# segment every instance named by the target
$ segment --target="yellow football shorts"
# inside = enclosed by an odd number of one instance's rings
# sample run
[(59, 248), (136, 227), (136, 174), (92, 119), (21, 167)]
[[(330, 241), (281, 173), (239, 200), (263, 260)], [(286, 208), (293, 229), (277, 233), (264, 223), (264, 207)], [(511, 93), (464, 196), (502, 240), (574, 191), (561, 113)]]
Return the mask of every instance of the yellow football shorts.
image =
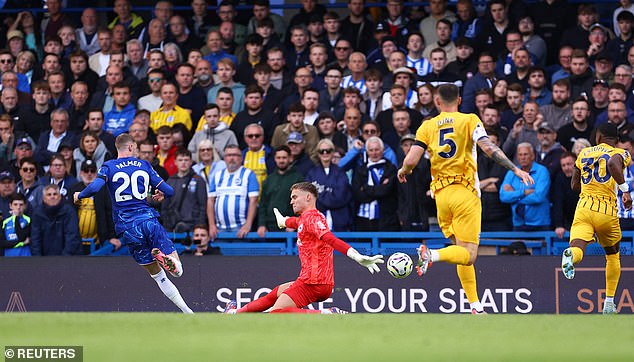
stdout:
[(589, 242), (595, 241), (595, 235), (598, 242), (601, 246), (606, 247), (612, 246), (621, 240), (622, 235), (618, 217), (596, 212), (586, 208), (577, 207), (570, 232), (570, 240), (579, 239)]
[(437, 217), (439, 225), (445, 237), (449, 238), (454, 235), (460, 241), (479, 244), (479, 237), (481, 229), (482, 206), (480, 198), (461, 184), (452, 184), (434, 192), (435, 196), (437, 208)]

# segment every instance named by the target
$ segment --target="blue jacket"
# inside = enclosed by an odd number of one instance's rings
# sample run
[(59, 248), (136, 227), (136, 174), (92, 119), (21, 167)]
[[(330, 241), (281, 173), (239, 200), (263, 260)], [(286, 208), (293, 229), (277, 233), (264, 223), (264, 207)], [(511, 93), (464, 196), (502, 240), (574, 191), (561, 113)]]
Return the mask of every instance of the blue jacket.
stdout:
[(80, 254), (81, 239), (79, 231), (77, 211), (68, 203), (63, 200), (57, 205), (52, 207), (45, 205), (35, 210), (35, 213), (32, 218), (31, 229), (31, 251), (33, 256), (63, 255), (66, 256)]
[[(361, 150), (354, 147), (350, 147), (348, 151), (340, 160), (338, 165), (342, 170), (347, 171), (351, 169), (355, 169), (363, 164), (367, 163), (367, 156), (366, 151), (364, 146)], [(395, 152), (386, 144), (384, 144), (384, 149), (383, 158), (389, 161), (396, 167), (398, 167), (398, 164)]]
[(116, 137), (117, 136), (128, 131), (133, 122), (136, 111), (136, 107), (131, 103), (119, 111), (113, 106), (112, 110), (104, 114), (104, 122), (103, 129), (111, 134)]
[[(534, 161), (530, 173), (535, 182), (534, 185), (527, 186), (511, 171), (507, 172), (499, 192), (501, 202), (511, 204), (514, 227), (525, 226), (550, 226), (551, 222), (550, 213), (550, 202), (548, 198), (550, 186), (550, 175), (547, 168)], [(528, 195), (524, 195), (524, 190), (531, 187), (535, 191)], [(504, 191), (504, 185), (510, 185), (514, 191)]]
[(306, 181), (314, 184), (318, 190), (318, 196), (316, 206), (325, 215), (329, 210), (332, 218), (332, 231), (350, 231), (353, 222), (352, 217), (352, 197), (351, 186), (348, 181), (346, 173), (336, 165), (332, 164), (330, 166), (328, 175), (326, 175), (323, 166), (320, 164), (309, 170), (306, 176)]

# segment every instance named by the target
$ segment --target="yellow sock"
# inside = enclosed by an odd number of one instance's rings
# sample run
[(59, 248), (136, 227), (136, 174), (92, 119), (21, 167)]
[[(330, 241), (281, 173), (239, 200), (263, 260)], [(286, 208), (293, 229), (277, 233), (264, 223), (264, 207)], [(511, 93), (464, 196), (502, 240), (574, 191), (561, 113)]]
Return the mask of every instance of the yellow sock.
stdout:
[(471, 303), (475, 302), (479, 300), (477, 290), (476, 277), (475, 273), (475, 269), (473, 265), (465, 266), (467, 265), (457, 265), (457, 273), (461, 283), (463, 290), (464, 290), (468, 300)]
[(455, 245), (453, 245), (437, 250), (439, 257), (439, 261), (447, 262), (453, 264), (464, 265), (468, 263), (470, 258), (469, 252), (465, 247)]
[(620, 276), (621, 271), (620, 258), (620, 253), (615, 253), (617, 254), (606, 255), (606, 269), (605, 273), (606, 281), (606, 297), (614, 297), (618, 284)]
[(573, 264), (577, 264), (582, 261), (583, 257), (584, 254), (582, 249), (578, 247), (570, 247), (571, 252), (572, 250), (573, 258)]

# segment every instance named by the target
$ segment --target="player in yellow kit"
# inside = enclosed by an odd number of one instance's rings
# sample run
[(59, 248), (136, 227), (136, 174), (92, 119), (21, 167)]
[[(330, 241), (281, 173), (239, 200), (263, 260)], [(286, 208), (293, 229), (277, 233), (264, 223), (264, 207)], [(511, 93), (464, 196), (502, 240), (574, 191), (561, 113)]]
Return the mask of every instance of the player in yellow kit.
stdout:
[(631, 163), (631, 155), (626, 151), (615, 147), (618, 136), (616, 125), (609, 123), (600, 125), (596, 133), (596, 140), (597, 146), (584, 148), (580, 153), (577, 159), (571, 183), (572, 189), (581, 193), (576, 209), (570, 232), (570, 247), (564, 250), (562, 257), (562, 268), (564, 276), (569, 279), (573, 279), (575, 274), (575, 265), (581, 261), (587, 244), (596, 240), (604, 248), (606, 255), (606, 298), (604, 303), (603, 314), (612, 314), (617, 313), (614, 297), (618, 284), (621, 270), (620, 263), (620, 249), (621, 231), (617, 211), (617, 185), (622, 194), (623, 205), (628, 211), (632, 206), (632, 201), (628, 184), (625, 183), (623, 170)]
[(419, 275), (424, 275), (433, 262), (442, 261), (457, 265), (457, 273), (467, 297), (473, 314), (484, 313), (478, 297), (474, 266), (478, 249), (482, 209), (477, 175), (476, 144), (483, 150), (486, 155), (513, 172), (527, 185), (534, 182), (530, 175), (514, 165), (499, 148), (488, 137), (480, 119), (474, 114), (465, 114), (457, 111), (461, 100), (458, 87), (452, 84), (439, 85), (434, 101), (436, 106), (442, 112), (437, 116), (424, 122), (417, 131), (415, 144), (411, 147), (398, 174), (399, 182), (406, 182), (406, 177), (418, 163), (427, 148), (430, 154), (432, 180), (430, 188), (436, 200), (438, 221), (444, 235), (455, 244), (438, 250), (432, 250), (423, 245), (418, 248), (419, 260), (417, 268)]

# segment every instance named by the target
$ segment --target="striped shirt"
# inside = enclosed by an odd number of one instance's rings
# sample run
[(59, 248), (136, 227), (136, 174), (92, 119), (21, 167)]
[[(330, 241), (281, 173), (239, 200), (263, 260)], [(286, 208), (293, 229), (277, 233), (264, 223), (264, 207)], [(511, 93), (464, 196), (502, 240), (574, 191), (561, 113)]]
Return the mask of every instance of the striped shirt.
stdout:
[(426, 58), (422, 57), (420, 59), (416, 60), (413, 59), (408, 56), (406, 57), (407, 65), (407, 66), (416, 69), (418, 77), (419, 76), (423, 76), (431, 72), (432, 68), (431, 64)]
[(255, 174), (248, 169), (241, 167), (232, 173), (225, 169), (216, 173), (210, 183), (209, 188), (208, 196), (216, 198), (214, 207), (216, 219), (216, 226), (220, 229), (235, 229), (240, 227), (245, 224), (249, 205), (249, 197), (258, 197), (259, 193), (259, 186)]
[[(626, 211), (622, 201), (621, 194), (622, 192), (618, 192), (617, 202), (618, 212), (617, 214), (619, 218), (634, 219), (634, 209), (627, 210)], [(626, 184), (630, 185), (630, 189), (634, 189), (634, 166), (630, 165), (624, 169), (624, 179)], [(634, 196), (634, 192), (630, 192), (631, 196)]]
[(363, 78), (357, 81), (352, 80), (352, 75), (348, 75), (342, 78), (341, 88), (345, 89), (352, 86), (360, 90), (361, 95), (364, 95), (367, 91), (367, 87), (365, 83), (365, 79)]

